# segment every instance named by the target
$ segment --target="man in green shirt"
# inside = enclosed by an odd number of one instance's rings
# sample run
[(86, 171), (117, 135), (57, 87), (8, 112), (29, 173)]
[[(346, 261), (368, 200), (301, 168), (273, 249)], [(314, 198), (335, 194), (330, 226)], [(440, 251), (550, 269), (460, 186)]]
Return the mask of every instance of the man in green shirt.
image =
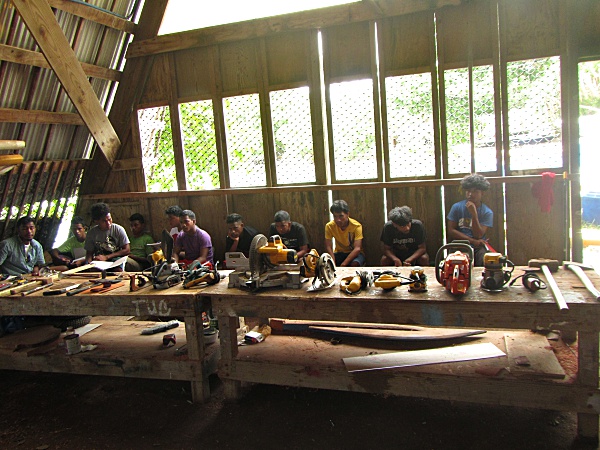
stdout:
[(128, 257), (125, 269), (128, 272), (139, 272), (150, 267), (151, 263), (149, 257), (154, 250), (154, 246), (148, 245), (156, 242), (150, 234), (145, 230), (145, 219), (141, 214), (135, 213), (129, 218), (131, 231), (130, 242), (130, 249), (131, 251)]
[[(50, 253), (52, 257), (54, 265), (60, 267), (62, 266), (64, 270), (75, 268), (85, 263), (85, 252), (84, 245), (86, 237), (86, 232), (87, 228), (82, 217), (78, 216), (74, 216), (71, 222), (70, 230), (73, 234), (68, 239), (56, 248), (52, 249)], [(55, 266), (54, 269), (59, 270)]]

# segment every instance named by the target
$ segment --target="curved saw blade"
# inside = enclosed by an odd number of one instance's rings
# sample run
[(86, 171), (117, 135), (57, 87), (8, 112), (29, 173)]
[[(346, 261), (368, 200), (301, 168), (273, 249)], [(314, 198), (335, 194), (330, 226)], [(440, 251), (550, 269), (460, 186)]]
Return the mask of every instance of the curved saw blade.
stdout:
[(267, 237), (261, 234), (257, 234), (253, 239), (250, 246), (249, 254), (249, 258), (250, 280), (255, 280), (259, 278), (261, 274), (267, 271), (268, 267), (264, 259), (263, 255), (258, 252), (258, 249), (264, 246), (268, 243)]
[[(320, 284), (324, 287), (330, 287), (334, 283), (336, 275), (335, 270), (336, 269), (334, 261), (330, 254), (326, 253), (320, 256), (316, 264), (315, 271), (315, 280), (319, 280)], [(315, 284), (313, 279), (313, 285)]]

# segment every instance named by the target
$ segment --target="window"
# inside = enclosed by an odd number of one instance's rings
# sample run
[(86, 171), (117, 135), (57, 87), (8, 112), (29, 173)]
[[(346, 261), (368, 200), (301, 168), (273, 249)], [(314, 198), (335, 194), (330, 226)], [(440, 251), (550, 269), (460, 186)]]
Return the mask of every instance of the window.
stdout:
[(511, 62), (507, 66), (508, 116), (510, 156), (510, 170), (521, 170), (545, 168), (562, 168), (561, 113), (560, 61), (558, 57)]
[(159, 107), (142, 109), (138, 110), (138, 119), (144, 171), (146, 183), (147, 192), (174, 191), (178, 190), (177, 181), (174, 169), (174, 154), (170, 116), (170, 111), (168, 105)]
[[(473, 110), (473, 130), (471, 130), (470, 119), (469, 70), (465, 68), (445, 71), (444, 78), (448, 156), (448, 170), (450, 174), (470, 173), (474, 171), (483, 172), (497, 170), (495, 131), (494, 91), (492, 66), (477, 66), (472, 68)], [(471, 169), (471, 148), (473, 144), (475, 167)], [(472, 143), (471, 132), (474, 138)]]
[(307, 183), (316, 181), (314, 159), (310, 110), (309, 91), (308, 86), (303, 88), (274, 91), (270, 93), (271, 114), (272, 118), (277, 180), (278, 184)]
[(332, 118), (332, 135), (334, 151), (335, 180), (345, 180), (372, 179), (377, 178), (377, 165), (375, 141), (373, 90), (372, 80), (368, 79), (348, 82), (334, 83), (330, 85), (331, 114)]
[(188, 189), (197, 190), (215, 189), (220, 187), (220, 182), (212, 101), (206, 100), (196, 102), (184, 103), (179, 105), (186, 172), (186, 178)]
[(387, 127), (389, 146), (389, 166), (390, 178), (394, 178), (435, 175), (435, 154), (431, 78), (429, 73), (419, 74), (386, 78)]
[(228, 161), (229, 165), (230, 187), (266, 186), (266, 180), (265, 159), (264, 155), (259, 98), (259, 94), (252, 94), (242, 96), (223, 98), (224, 116), (225, 120)]

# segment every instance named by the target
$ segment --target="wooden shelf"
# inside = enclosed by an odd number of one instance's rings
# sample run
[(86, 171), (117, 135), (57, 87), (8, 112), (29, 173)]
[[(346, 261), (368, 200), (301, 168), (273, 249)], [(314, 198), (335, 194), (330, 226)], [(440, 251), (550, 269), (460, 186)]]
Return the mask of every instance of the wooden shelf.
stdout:
[[(72, 355), (67, 354), (61, 336), (58, 340), (39, 349), (40, 354), (30, 354), (32, 349), (23, 349), (19, 351), (0, 350), (0, 368), (5, 369), (69, 373), (174, 380), (202, 381), (204, 377), (216, 372), (220, 353), (218, 344), (207, 345), (204, 362), (190, 359), (187, 355), (176, 356), (176, 350), (187, 344), (185, 328), (183, 322), (180, 327), (152, 335), (141, 335), (141, 330), (155, 324), (155, 322), (131, 321), (116, 317), (103, 317), (98, 320), (94, 318), (91, 323), (102, 323), (99, 327), (80, 337), (81, 345), (93, 344), (98, 346), (93, 350)], [(177, 345), (165, 349), (162, 344), (162, 336), (167, 333), (176, 333)]]

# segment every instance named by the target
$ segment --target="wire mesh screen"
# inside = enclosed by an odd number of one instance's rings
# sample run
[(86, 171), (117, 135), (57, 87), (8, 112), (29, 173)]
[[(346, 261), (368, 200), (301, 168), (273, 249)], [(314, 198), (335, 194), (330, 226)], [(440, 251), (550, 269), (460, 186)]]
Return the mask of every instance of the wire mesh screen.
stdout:
[(465, 68), (453, 70), (449, 70), (444, 73), (444, 84), (448, 153), (448, 170), (450, 174), (493, 171), (497, 169), (495, 141), (495, 122), (494, 99), (493, 70), (492, 66), (477, 66), (472, 68), (473, 110), (473, 139), (475, 168), (471, 169), (471, 131), (469, 105), (469, 70)]
[(263, 144), (259, 98), (258, 94), (247, 95), (224, 98), (223, 102), (229, 167), (230, 187), (266, 186), (266, 174)]
[(347, 82), (335, 83), (330, 84), (331, 115), (332, 119), (332, 134), (334, 151), (335, 180), (377, 179), (377, 166), (375, 140), (373, 88), (371, 79)]
[(147, 192), (174, 191), (178, 190), (177, 182), (175, 174), (175, 166), (169, 106), (155, 107), (138, 110), (138, 119), (144, 172), (146, 183)]
[(276, 165), (277, 183), (282, 184), (316, 182), (313, 148), (309, 93), (309, 87), (302, 88), (274, 91), (270, 93), (271, 114), (272, 118)]
[(508, 63), (507, 68), (508, 116), (510, 156), (510, 170), (520, 170), (562, 167), (561, 120), (561, 108), (560, 61), (558, 57), (552, 57)]
[(389, 145), (389, 170), (391, 178), (435, 175), (435, 153), (431, 77), (428, 73), (403, 76), (389, 77), (385, 80), (386, 92), (388, 137)]
[(212, 101), (206, 100), (197, 102), (183, 103), (179, 105), (180, 116), (183, 139), (183, 146), (186, 171), (186, 180), (188, 189), (197, 190), (217, 189), (220, 185), (220, 181)]

